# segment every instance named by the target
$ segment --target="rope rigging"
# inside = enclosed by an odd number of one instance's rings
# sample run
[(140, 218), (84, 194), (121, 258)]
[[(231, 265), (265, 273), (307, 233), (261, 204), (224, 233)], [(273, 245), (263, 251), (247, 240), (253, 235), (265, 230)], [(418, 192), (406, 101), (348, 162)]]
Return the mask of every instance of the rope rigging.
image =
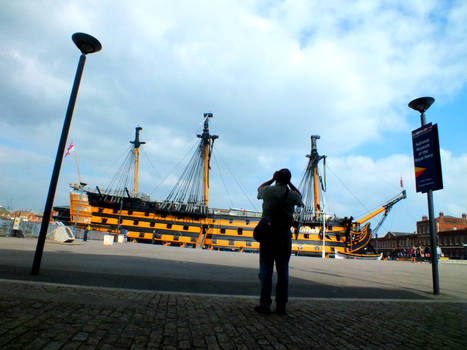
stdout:
[(201, 141), (200, 143), (196, 148), (187, 166), (183, 171), (179, 179), (166, 198), (167, 201), (186, 203), (200, 203), (202, 200), (203, 178), (203, 155), (204, 147)]
[[(226, 162), (221, 158), (220, 159), (222, 163), (225, 168), (229, 172), (231, 176), (239, 187), (245, 197), (251, 206), (255, 211), (258, 211), (257, 207), (248, 195), (246, 191), (241, 185), (237, 178), (230, 168), (228, 166)], [(214, 159), (217, 164), (219, 164), (221, 163), (217, 161), (217, 157), (214, 155), (213, 154)], [(227, 187), (224, 181), (224, 185), (226, 188), (226, 192), (228, 192)]]
[(322, 194), (326, 189), (326, 179), (323, 180), (321, 176), (319, 176), (318, 169), (319, 162), (323, 159), (323, 166), (325, 163), (326, 156), (322, 155), (319, 155), (317, 148), (317, 140), (321, 137), (317, 135), (311, 135), (311, 152), (307, 156), (309, 159), (308, 163), (298, 187), (302, 194), (302, 200), (304, 204), (304, 208), (302, 210), (303, 214), (308, 221), (311, 217), (319, 215), (322, 209)]
[(370, 210), (368, 208), (346, 185), (337, 175), (328, 165), (328, 169), (337, 179), (348, 192), (366, 211), (366, 212), (370, 212)]
[(107, 195), (114, 196), (125, 196), (125, 188), (127, 188), (132, 178), (132, 164), (134, 164), (134, 160), (133, 147), (130, 146), (125, 157), (117, 171), (112, 179), (103, 192), (107, 197)]
[(213, 117), (212, 113), (204, 113), (204, 124), (203, 133), (198, 135), (200, 142), (195, 150), (191, 159), (181, 175), (179, 179), (166, 198), (167, 203), (173, 202), (190, 204), (208, 207), (208, 195), (209, 177), (210, 161), (214, 143), (218, 136), (209, 134), (209, 118)]
[[(227, 195), (228, 201), (229, 199), (230, 207), (232, 208), (234, 207), (230, 194), (228, 187), (226, 184), (222, 171), (219, 171), (219, 175), (224, 186), (225, 190), (225, 192)], [(214, 163), (216, 164), (218, 169), (220, 170), (221, 168), (216, 156), (213, 154)]]
[(163, 178), (155, 185), (150, 193), (150, 195), (154, 194), (154, 193), (169, 177), (169, 176), (175, 172), (175, 169), (178, 169), (182, 163), (185, 163), (185, 161), (192, 152), (193, 148), (196, 146), (197, 142), (196, 140), (186, 149), (188, 149), (185, 153), (183, 157), (177, 162), (167, 174), (164, 178)]
[(304, 204), (304, 209), (307, 211), (312, 211), (313, 209), (313, 166), (311, 159), (310, 159), (305, 170), (301, 180), (298, 187), (302, 195), (302, 200)]
[[(135, 129), (135, 137), (134, 141), (129, 141), (132, 145), (126, 153), (126, 156), (112, 179), (103, 192), (104, 196), (104, 199), (113, 202), (121, 200), (125, 194), (130, 198), (130, 194), (128, 188), (130, 180), (133, 180), (134, 186), (133, 196), (137, 197), (137, 173), (139, 157), (139, 147), (147, 142), (140, 141), (139, 134), (142, 128), (138, 126)], [(102, 192), (97, 188), (100, 194)]]
[(157, 178), (161, 178), (161, 176), (154, 165), (149, 157), (144, 150), (144, 149), (141, 148), (140, 151), (140, 155), (142, 155), (147, 163), (150, 164), (150, 165), (154, 174), (155, 174)]

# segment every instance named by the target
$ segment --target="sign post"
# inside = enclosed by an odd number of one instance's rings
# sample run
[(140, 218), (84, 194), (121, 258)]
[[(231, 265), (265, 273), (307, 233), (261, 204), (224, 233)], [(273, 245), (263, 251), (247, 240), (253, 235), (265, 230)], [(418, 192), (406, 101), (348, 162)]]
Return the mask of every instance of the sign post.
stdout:
[(416, 192), (426, 193), (430, 190), (435, 191), (443, 188), (440, 157), (439, 146), (438, 131), (437, 124), (427, 123), (420, 128), (412, 131), (413, 150), (415, 170), (416, 184)]
[(429, 217), (429, 225), (431, 249), (432, 272), (433, 282), (433, 293), (439, 296), (439, 277), (438, 266), (437, 243), (434, 216), (433, 201), (433, 191), (438, 190), (443, 188), (438, 132), (437, 124), (426, 123), (424, 112), (434, 103), (434, 98), (430, 97), (423, 97), (414, 100), (409, 103), (409, 107), (420, 112), (421, 123), (421, 127), (412, 132), (413, 151), (416, 183), (416, 192), (427, 193)]

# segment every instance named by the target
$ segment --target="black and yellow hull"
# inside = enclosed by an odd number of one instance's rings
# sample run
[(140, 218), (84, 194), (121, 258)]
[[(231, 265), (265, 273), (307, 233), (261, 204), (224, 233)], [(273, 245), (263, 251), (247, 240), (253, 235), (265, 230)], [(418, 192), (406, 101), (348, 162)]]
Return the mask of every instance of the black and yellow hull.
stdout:
[[(79, 226), (91, 225), (91, 229), (108, 232), (115, 235), (127, 229), (128, 240), (134, 242), (142, 242), (175, 246), (220, 250), (227, 250), (245, 252), (257, 252), (260, 244), (253, 239), (253, 231), (261, 216), (259, 212), (240, 210), (209, 209), (204, 207), (194, 208), (189, 208), (185, 205), (175, 206), (167, 206), (163, 202), (147, 201), (137, 198), (128, 198), (104, 196), (98, 193), (86, 192), (82, 197), (79, 206), (79, 193), (72, 191), (70, 195), (70, 221), (75, 222), (78, 206), (80, 207), (78, 221)], [(371, 236), (369, 225), (357, 230), (352, 230), (346, 236), (344, 226), (340, 220), (328, 221), (323, 242), (323, 228), (321, 222), (309, 220), (304, 222), (301, 227), (298, 236), (293, 235), (292, 248), (293, 253), (297, 255), (322, 255), (323, 248), (327, 257), (337, 252), (362, 252), (369, 243)]]

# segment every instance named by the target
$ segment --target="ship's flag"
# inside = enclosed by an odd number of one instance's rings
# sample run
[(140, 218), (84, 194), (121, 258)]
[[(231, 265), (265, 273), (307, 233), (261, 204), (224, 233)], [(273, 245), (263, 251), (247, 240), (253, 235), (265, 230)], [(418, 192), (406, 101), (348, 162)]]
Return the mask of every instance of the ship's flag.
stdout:
[(403, 180), (401, 176), (400, 181), (400, 187), (403, 188)]
[(75, 151), (75, 147), (73, 143), (74, 142), (71, 142), (67, 149), (66, 153), (64, 157), (67, 157), (71, 153)]
[(427, 168), (415, 167), (415, 176), (416, 178), (422, 174), (426, 169)]

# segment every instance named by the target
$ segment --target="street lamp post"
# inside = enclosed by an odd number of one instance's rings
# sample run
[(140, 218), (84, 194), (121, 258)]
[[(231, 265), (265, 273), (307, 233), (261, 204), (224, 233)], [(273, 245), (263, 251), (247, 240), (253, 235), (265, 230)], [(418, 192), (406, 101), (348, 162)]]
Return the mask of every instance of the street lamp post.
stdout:
[(102, 46), (98, 40), (90, 35), (83, 33), (76, 33), (72, 35), (72, 40), (81, 52), (81, 53), (68, 105), (56, 156), (52, 175), (45, 207), (38, 239), (31, 273), (35, 275), (39, 273), (41, 260), (45, 241), (50, 219), (53, 202), (66, 143), (75, 104), (87, 54), (97, 52), (101, 50)]
[[(438, 296), (440, 292), (439, 287), (438, 259), (436, 245), (436, 235), (434, 215), (433, 202), (433, 190), (429, 189), (427, 192), (427, 196), (429, 217), (429, 227), (430, 235), (431, 253), (432, 269), (433, 289), (433, 293)], [(426, 125), (425, 111), (432, 105), (435, 100), (431, 97), (422, 97), (411, 101), (408, 105), (411, 108), (419, 112), (420, 112), (421, 127)]]

